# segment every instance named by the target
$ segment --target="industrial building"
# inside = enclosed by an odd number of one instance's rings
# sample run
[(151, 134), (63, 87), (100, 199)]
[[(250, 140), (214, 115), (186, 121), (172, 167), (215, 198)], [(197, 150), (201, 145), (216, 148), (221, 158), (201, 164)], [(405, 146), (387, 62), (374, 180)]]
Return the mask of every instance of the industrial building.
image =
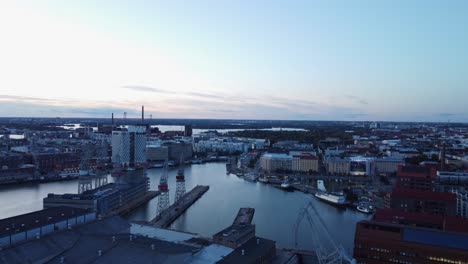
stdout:
[(354, 246), (354, 257), (358, 263), (429, 263), (468, 263), (468, 233), (454, 232), (450, 232), (433, 229), (408, 226), (403, 225), (373, 221), (361, 221), (356, 226), (356, 232)]
[(164, 161), (168, 159), (169, 159), (169, 150), (167, 146), (155, 145), (148, 145), (146, 148), (147, 153), (147, 157), (148, 161), (152, 162), (157, 161)]
[(59, 206), (12, 217), (0, 220), (0, 249), (6, 248), (24, 241), (38, 239), (45, 235), (47, 235), (62, 230), (68, 229), (76, 225), (78, 225), (93, 221), (96, 219), (96, 213), (84, 209)]
[(163, 147), (167, 147), (168, 149), (168, 154), (169, 160), (172, 160), (178, 163), (182, 153), (185, 161), (191, 160), (193, 155), (193, 153), (192, 144), (188, 142), (166, 142), (162, 144)]
[(58, 206), (66, 206), (70, 207), (88, 209), (96, 213), (101, 216), (105, 216), (110, 214), (114, 211), (128, 204), (133, 201), (140, 199), (146, 195), (149, 189), (149, 179), (145, 176), (133, 177), (135, 176), (130, 175), (128, 180), (122, 180), (117, 183), (110, 183), (95, 189), (89, 190), (79, 194), (48, 194), (48, 196), (43, 199), (43, 204), (44, 208), (52, 208)]

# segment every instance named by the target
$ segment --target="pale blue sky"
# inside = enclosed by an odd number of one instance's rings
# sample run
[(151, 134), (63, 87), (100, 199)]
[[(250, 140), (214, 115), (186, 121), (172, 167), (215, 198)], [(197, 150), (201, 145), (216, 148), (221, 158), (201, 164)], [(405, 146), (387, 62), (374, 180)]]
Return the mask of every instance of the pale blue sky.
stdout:
[(136, 116), (140, 105), (144, 104), (153, 117), (339, 120), (468, 121), (468, 39), (468, 1), (231, 1), (13, 1), (0, 3), (0, 72), (0, 112), (2, 116), (109, 116), (112, 110), (117, 116), (126, 111)]

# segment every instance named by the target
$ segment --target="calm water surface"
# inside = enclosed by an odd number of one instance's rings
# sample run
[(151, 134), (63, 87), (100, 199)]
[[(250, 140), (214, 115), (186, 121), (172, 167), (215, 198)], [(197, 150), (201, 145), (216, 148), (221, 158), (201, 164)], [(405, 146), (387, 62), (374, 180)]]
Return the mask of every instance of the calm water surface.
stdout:
[[(340, 244), (350, 252), (352, 247), (356, 222), (370, 217), (352, 210), (339, 210), (334, 207), (316, 200), (313, 196), (297, 192), (285, 192), (268, 185), (246, 181), (234, 175), (226, 175), (225, 164), (221, 163), (209, 163), (189, 166), (185, 170), (187, 191), (197, 185), (210, 185), (210, 190), (172, 224), (171, 228), (200, 234), (209, 237), (231, 224), (237, 212), (240, 207), (254, 207), (256, 210), (253, 222), (256, 226), (257, 235), (276, 241), (278, 247), (294, 248), (294, 227), (300, 210), (309, 200), (313, 202), (319, 212), (335, 242)], [(3, 218), (42, 209), (42, 199), (49, 193), (77, 193), (77, 180), (72, 181), (22, 185), (16, 186), (12, 185), (0, 187), (0, 218)], [(157, 205), (157, 197), (128, 216), (129, 220), (149, 220), (155, 217)], [(299, 247), (309, 249), (313, 234), (305, 218), (300, 227)], [(147, 174), (150, 179), (150, 189), (156, 190), (162, 171), (161, 169), (150, 169)], [(174, 168), (169, 171), (170, 199), (173, 203), (175, 192), (175, 176), (178, 169)]]

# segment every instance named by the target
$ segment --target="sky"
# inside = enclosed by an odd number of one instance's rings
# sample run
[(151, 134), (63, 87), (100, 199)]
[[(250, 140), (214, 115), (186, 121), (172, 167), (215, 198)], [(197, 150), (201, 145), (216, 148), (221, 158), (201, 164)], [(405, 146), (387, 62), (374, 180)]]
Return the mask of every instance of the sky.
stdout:
[(253, 1), (249, 0), (145, 1), (48, 1), (0, 0), (0, 116), (29, 117), (110, 117), (112, 111), (117, 118), (127, 112), (129, 117), (138, 117), (141, 105), (145, 105), (146, 113), (154, 118), (211, 118), (236, 119), (327, 120), (409, 121), (468, 122), (468, 5), (468, 1), (392, 0), (355, 0)]

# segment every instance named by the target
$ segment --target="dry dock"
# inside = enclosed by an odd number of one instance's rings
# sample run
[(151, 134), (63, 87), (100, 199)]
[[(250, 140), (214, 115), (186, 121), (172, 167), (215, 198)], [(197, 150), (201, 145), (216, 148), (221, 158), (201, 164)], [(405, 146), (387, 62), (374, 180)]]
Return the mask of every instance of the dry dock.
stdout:
[(204, 186), (198, 185), (189, 192), (184, 195), (181, 199), (170, 206), (159, 215), (150, 222), (153, 226), (162, 228), (166, 228), (173, 222), (193, 204), (197, 200), (205, 193), (209, 190), (209, 186)]
[(158, 191), (148, 191), (145, 195), (125, 205), (120, 207), (112, 212), (111, 215), (115, 215), (118, 214), (122, 216), (127, 214), (134, 210), (135, 209), (151, 200), (160, 194), (160, 192)]
[(233, 223), (233, 225), (242, 224), (251, 224), (255, 211), (255, 209), (253, 208), (240, 208), (236, 217)]

